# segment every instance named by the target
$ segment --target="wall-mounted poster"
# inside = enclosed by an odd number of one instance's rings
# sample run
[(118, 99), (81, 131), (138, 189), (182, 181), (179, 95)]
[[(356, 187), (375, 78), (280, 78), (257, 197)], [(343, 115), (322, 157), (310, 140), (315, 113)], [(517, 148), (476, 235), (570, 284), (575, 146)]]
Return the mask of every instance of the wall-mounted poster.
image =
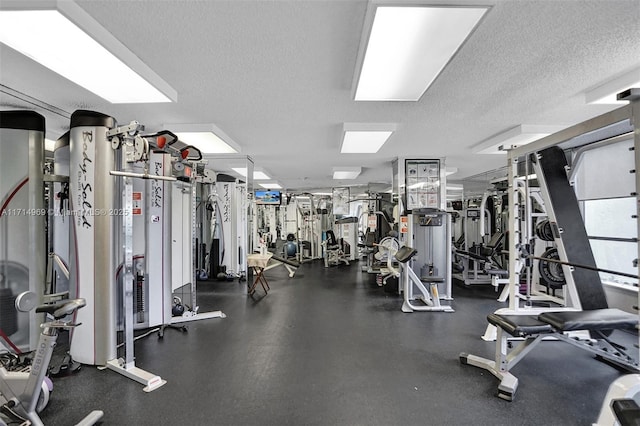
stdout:
[(349, 188), (332, 188), (332, 198), (333, 214), (337, 216), (339, 215), (344, 216), (348, 216), (350, 212), (350, 207), (349, 202), (350, 192)]
[(421, 160), (407, 159), (405, 162), (405, 185), (407, 210), (425, 208), (440, 209), (440, 160), (436, 159), (430, 160)]

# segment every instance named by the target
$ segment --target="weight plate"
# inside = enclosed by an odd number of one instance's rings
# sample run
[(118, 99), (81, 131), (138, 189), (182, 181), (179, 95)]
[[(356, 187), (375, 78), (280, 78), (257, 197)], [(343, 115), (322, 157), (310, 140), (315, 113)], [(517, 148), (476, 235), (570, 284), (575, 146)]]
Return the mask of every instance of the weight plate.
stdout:
[[(561, 264), (557, 263), (540, 260), (538, 266), (539, 272), (542, 279), (548, 284), (552, 286), (561, 286), (567, 283), (566, 282)], [(540, 257), (547, 259), (560, 260), (558, 252), (556, 248), (550, 248), (543, 253)]]

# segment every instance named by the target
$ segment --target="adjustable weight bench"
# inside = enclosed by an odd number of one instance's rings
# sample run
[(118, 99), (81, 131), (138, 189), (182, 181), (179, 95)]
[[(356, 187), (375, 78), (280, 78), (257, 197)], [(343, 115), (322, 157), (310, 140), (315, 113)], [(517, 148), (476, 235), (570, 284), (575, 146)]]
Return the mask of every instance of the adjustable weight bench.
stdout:
[[(610, 341), (605, 332), (610, 330), (635, 329), (638, 324), (638, 316), (617, 309), (606, 308), (582, 311), (545, 312), (538, 315), (507, 315), (492, 313), (487, 316), (488, 322), (497, 327), (495, 361), (461, 352), (459, 359), (462, 364), (475, 366), (487, 370), (500, 380), (497, 396), (508, 401), (513, 400), (518, 384), (518, 379), (509, 371), (520, 361), (539, 343), (545, 338), (552, 338), (563, 341), (595, 354), (613, 364), (632, 372), (640, 372), (639, 363), (624, 352), (624, 348)], [(564, 333), (571, 331), (588, 331), (592, 339), (584, 340), (571, 337)], [(518, 346), (509, 351), (508, 335), (524, 339)]]

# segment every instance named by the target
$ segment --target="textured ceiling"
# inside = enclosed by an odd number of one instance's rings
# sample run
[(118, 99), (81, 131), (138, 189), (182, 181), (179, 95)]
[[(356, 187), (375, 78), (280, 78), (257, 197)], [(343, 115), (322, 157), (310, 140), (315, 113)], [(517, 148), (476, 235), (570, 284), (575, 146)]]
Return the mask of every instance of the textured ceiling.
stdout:
[[(391, 181), (391, 160), (397, 157), (431, 158), (446, 157), (446, 166), (458, 168), (455, 180), (505, 165), (505, 156), (472, 154), (471, 146), (519, 124), (571, 125), (613, 109), (609, 106), (584, 104), (584, 92), (618, 75), (640, 66), (640, 0), (496, 1), (474, 33), (418, 102), (353, 102), (352, 85), (368, 1), (286, 1), (109, 1), (78, 1), (81, 6), (179, 93), (176, 104), (112, 105), (5, 46), (0, 44), (0, 109), (32, 107), (47, 116), (48, 137), (56, 138), (68, 128), (67, 115), (81, 107), (112, 115), (122, 124), (136, 119), (154, 131), (164, 123), (214, 123), (242, 147), (242, 152), (286, 187), (294, 189), (328, 188), (347, 184)], [(342, 122), (398, 122), (398, 129), (377, 154), (339, 154)], [(332, 181), (331, 173), (334, 166), (363, 166), (363, 174), (355, 181)], [(29, 104), (29, 97), (50, 105), (50, 111)]]

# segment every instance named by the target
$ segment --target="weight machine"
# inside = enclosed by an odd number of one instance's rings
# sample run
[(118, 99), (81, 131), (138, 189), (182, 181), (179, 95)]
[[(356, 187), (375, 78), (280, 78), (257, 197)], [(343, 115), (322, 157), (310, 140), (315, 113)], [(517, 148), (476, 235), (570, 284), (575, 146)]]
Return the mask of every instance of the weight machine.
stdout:
[[(638, 316), (609, 306), (599, 272), (608, 272), (597, 267), (571, 177), (564, 149), (612, 140), (624, 135), (634, 134), (634, 167), (630, 172), (635, 174), (635, 190), (630, 195), (635, 197), (636, 207), (640, 199), (637, 190), (640, 185), (640, 178), (638, 174), (640, 137), (637, 127), (640, 117), (640, 89), (631, 89), (618, 94), (618, 99), (631, 101), (629, 105), (571, 127), (521, 148), (514, 147), (508, 151), (511, 178), (515, 177), (518, 159), (523, 155), (533, 163), (536, 177), (539, 182), (553, 238), (559, 257), (552, 262), (561, 265), (567, 284), (565, 299), (570, 309), (557, 307), (550, 309), (533, 308), (518, 310), (517, 291), (520, 271), (516, 269), (516, 259), (522, 262), (543, 259), (531, 254), (529, 247), (515, 238), (516, 232), (525, 232), (517, 218), (510, 219), (510, 306), (511, 310), (499, 310), (486, 318), (498, 329), (495, 356), (492, 360), (464, 353), (460, 354), (460, 362), (487, 370), (499, 379), (498, 397), (512, 401), (519, 381), (510, 370), (536, 345), (546, 338), (560, 340), (586, 350), (615, 365), (637, 374), (640, 370), (637, 354), (633, 357), (626, 354), (623, 347), (612, 342), (608, 338), (612, 330), (638, 330)], [(637, 375), (621, 381), (611, 387), (602, 409), (599, 424), (614, 424), (614, 416), (626, 417), (634, 425), (640, 417), (637, 405), (626, 411), (627, 400), (637, 396)], [(515, 186), (510, 186), (510, 211), (516, 215), (522, 212), (518, 207)], [(509, 352), (508, 335), (525, 339), (519, 346)], [(611, 400), (622, 397), (623, 406)], [(569, 335), (576, 332), (587, 334), (582, 337)], [(527, 169), (524, 176), (530, 176)]]
[[(399, 250), (395, 257), (402, 265), (402, 273), (400, 277), (400, 287), (404, 290), (402, 312), (426, 311), (455, 312), (451, 306), (441, 304), (440, 300), (452, 300), (451, 293), (451, 228), (450, 215), (446, 212), (436, 211), (429, 209), (413, 209), (412, 213), (408, 215), (408, 225), (407, 234), (414, 247), (405, 246)], [(414, 304), (415, 299), (422, 301), (423, 305)]]
[(0, 111), (0, 168), (2, 175), (0, 182), (0, 348), (6, 347), (18, 352), (35, 349), (39, 333), (39, 326), (34, 313), (17, 313), (14, 307), (14, 301), (19, 292), (32, 291), (41, 298), (45, 290), (44, 286), (46, 279), (46, 260), (45, 220), (47, 213), (43, 195), (44, 191), (43, 176), (45, 119), (41, 115), (31, 111)]

